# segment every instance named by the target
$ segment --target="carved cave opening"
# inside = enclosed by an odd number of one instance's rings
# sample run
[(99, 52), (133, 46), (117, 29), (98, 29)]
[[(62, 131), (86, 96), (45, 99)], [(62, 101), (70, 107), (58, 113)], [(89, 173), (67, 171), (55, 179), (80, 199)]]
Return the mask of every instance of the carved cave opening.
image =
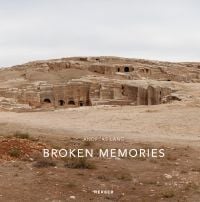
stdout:
[(48, 98), (46, 98), (42, 101), (45, 103), (50, 104), (51, 102), (52, 101)]
[(129, 72), (129, 70), (130, 72), (129, 67), (124, 67), (124, 72)]
[(63, 100), (59, 100), (59, 104), (60, 106), (64, 106), (65, 105), (65, 101)]
[(75, 104), (74, 100), (69, 100), (68, 103), (68, 105), (75, 105)]
[(84, 102), (83, 101), (79, 101), (79, 106), (84, 106)]

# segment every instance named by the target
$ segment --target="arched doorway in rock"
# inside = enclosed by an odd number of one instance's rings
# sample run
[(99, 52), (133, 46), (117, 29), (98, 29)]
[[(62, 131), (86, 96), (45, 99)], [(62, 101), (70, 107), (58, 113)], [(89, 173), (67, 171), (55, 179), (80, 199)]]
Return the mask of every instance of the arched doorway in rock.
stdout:
[(118, 68), (117, 71), (120, 72), (120, 68)]
[(59, 100), (58, 104), (59, 102), (59, 106), (64, 106), (65, 105), (65, 101), (63, 100)]
[(79, 101), (79, 106), (84, 106), (84, 102), (83, 101)]
[(125, 93), (125, 88), (122, 84), (121, 88), (122, 90), (122, 94), (124, 97)]
[(75, 103), (73, 99), (71, 99), (68, 101), (68, 105), (75, 105)]
[(43, 104), (44, 103), (50, 104), (51, 102), (52, 101), (48, 98), (46, 98), (43, 100)]
[(129, 70), (130, 72), (129, 67), (125, 66), (127, 67), (124, 67), (124, 72), (129, 72)]

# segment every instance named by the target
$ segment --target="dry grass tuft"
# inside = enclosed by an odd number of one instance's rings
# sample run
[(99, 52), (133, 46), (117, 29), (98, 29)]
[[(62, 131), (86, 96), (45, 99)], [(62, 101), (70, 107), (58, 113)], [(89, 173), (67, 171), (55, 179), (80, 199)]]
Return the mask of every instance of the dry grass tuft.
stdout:
[(65, 167), (76, 169), (93, 169), (97, 167), (91, 162), (86, 159), (88, 158), (70, 158), (72, 159), (68, 159), (65, 165)]
[(171, 198), (175, 196), (175, 194), (173, 190), (171, 189), (167, 190), (166, 190), (162, 192), (162, 196), (165, 198)]
[(52, 167), (56, 166), (56, 164), (53, 160), (49, 159), (43, 159), (36, 161), (33, 165), (34, 167), (39, 168), (43, 168)]
[(9, 152), (8, 152), (11, 157), (16, 157), (16, 158), (20, 157), (21, 153), (21, 150), (18, 148), (11, 148)]
[(26, 133), (18, 131), (16, 133), (15, 131), (14, 137), (21, 139), (30, 139), (30, 137), (29, 133)]

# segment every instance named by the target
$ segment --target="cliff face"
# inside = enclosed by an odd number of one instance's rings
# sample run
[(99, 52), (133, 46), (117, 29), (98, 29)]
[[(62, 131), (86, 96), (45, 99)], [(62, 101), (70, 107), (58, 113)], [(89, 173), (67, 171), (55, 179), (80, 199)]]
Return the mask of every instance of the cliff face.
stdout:
[(62, 107), (73, 107), (104, 104), (121, 105), (149, 105), (160, 104), (175, 98), (170, 94), (176, 90), (174, 83), (200, 83), (200, 63), (174, 63), (144, 60), (110, 57), (77, 57), (73, 58), (66, 58), (55, 60), (40, 61), (32, 62), (9, 68), (0, 69), (0, 81), (1, 85), (0, 90), (0, 104), (1, 108), (10, 110), (17, 109), (29, 110)]

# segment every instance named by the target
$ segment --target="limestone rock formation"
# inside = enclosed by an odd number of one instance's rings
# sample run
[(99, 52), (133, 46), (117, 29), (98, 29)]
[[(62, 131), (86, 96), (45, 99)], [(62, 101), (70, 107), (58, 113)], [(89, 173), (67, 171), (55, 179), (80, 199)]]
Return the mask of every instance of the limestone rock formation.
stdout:
[(182, 100), (179, 96), (173, 95), (183, 83), (200, 83), (200, 63), (176, 63), (153, 61), (113, 57), (75, 57), (60, 59), (32, 62), (8, 68), (1, 68), (0, 71), (0, 110), (12, 110), (17, 111), (53, 109), (63, 107), (74, 107), (96, 105), (154, 105), (169, 102), (173, 100)]

